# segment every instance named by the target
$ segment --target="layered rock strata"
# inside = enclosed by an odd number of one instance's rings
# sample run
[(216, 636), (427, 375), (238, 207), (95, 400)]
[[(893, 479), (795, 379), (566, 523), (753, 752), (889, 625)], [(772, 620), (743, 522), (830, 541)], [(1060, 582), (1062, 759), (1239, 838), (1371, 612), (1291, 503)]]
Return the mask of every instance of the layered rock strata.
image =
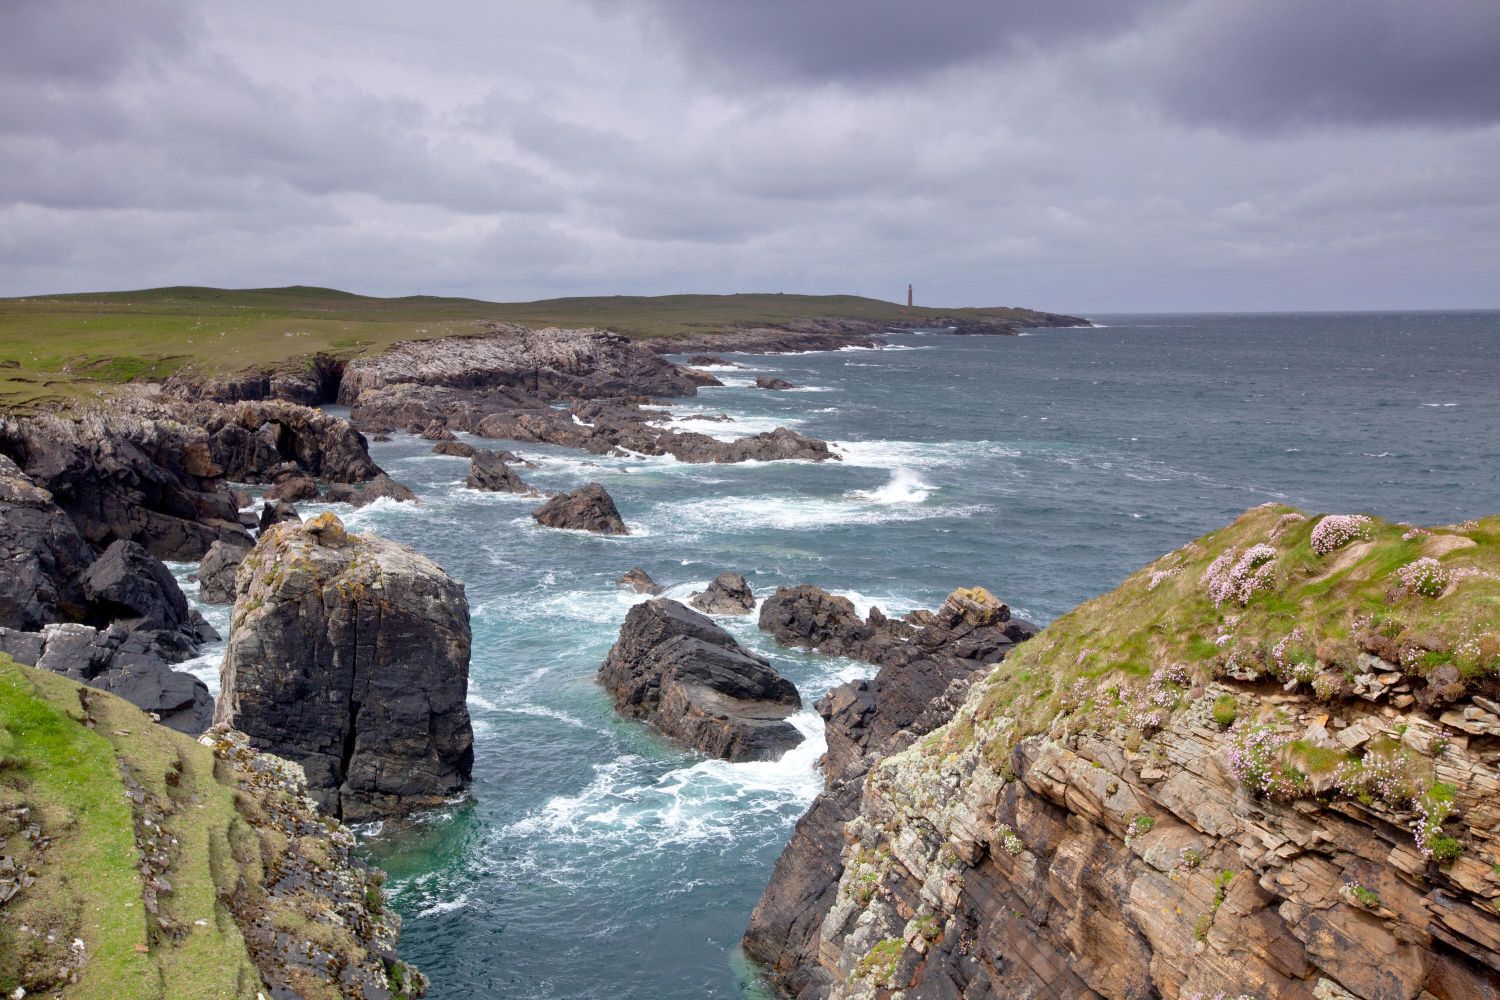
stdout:
[(299, 762), (306, 770), (311, 795), (333, 814), (351, 822), (397, 815), (443, 803), (464, 791), (473, 764), (472, 731), (465, 703), (471, 638), (464, 589), (431, 561), (400, 544), (371, 535), (350, 535), (333, 514), (323, 514), (304, 525), (278, 524), (268, 530), (239, 570), (232, 628), (221, 673), (221, 694), (215, 720), (246, 732), (258, 747)]
[(600, 672), (597, 680), (611, 694), (620, 713), (647, 721), (670, 737), (704, 753), (731, 761), (773, 759), (803, 741), (801, 733), (788, 720), (802, 705), (794, 685), (779, 675), (765, 660), (744, 649), (730, 635), (707, 618), (672, 600), (657, 598), (632, 607)]
[[(1500, 746), (1500, 635), (1493, 607), (1500, 590), (1499, 517), (1426, 530), (1352, 514), (1321, 518), (1272, 504), (1162, 559), (1055, 623), (970, 687), (941, 727), (870, 767), (844, 825), (837, 886), (792, 934), (746, 941), (773, 965), (783, 990), (804, 997), (1116, 998), (1245, 996), (1265, 1000), (1456, 1000), (1500, 995), (1500, 869), (1496, 869)], [(795, 838), (761, 907), (804, 896), (828, 870), (793, 866)]]

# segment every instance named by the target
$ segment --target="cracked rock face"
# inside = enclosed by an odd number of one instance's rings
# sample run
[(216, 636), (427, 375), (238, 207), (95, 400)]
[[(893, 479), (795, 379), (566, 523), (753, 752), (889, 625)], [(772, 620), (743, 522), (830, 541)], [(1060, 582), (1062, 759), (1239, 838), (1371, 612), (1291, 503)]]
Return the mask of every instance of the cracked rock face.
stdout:
[(282, 523), (269, 527), (238, 571), (236, 604), (223, 667), (216, 722), (244, 731), (258, 747), (299, 762), (306, 770), (311, 794), (333, 814), (351, 822), (394, 816), (441, 804), (464, 791), (473, 765), (472, 730), (465, 705), (471, 638), (464, 586), (414, 550), (374, 535), (349, 535), (331, 513), (302, 524)]
[(618, 712), (650, 722), (667, 735), (705, 753), (732, 761), (774, 759), (803, 740), (802, 735), (788, 720), (802, 705), (795, 687), (761, 659), (743, 648), (730, 635), (705, 616), (664, 597), (633, 606), (598, 676), (599, 683), (612, 693)]

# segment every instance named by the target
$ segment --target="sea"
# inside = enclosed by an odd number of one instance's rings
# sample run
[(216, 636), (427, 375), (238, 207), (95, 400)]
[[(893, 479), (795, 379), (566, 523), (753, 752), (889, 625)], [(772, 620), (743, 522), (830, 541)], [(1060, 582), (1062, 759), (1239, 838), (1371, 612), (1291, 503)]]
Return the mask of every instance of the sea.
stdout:
[[(615, 582), (638, 565), (683, 601), (722, 571), (742, 572), (760, 598), (782, 585), (813, 583), (890, 614), (937, 606), (953, 588), (982, 585), (1040, 624), (1113, 587), (1136, 568), (1257, 505), (1275, 500), (1316, 512), (1364, 512), (1420, 524), (1454, 523), (1500, 510), (1500, 312), (1400, 313), (1097, 316), (1095, 329), (1036, 329), (1015, 337), (957, 336), (941, 330), (891, 336), (889, 347), (769, 356), (726, 354), (721, 386), (661, 405), (675, 425), (729, 438), (785, 426), (835, 443), (841, 462), (690, 465), (665, 457), (600, 457), (548, 446), (499, 442), (538, 464), (520, 473), (540, 490), (566, 490), (597, 480), (613, 495), (632, 534), (618, 539), (538, 527), (528, 515), (537, 501), (465, 488), (466, 460), (430, 454), (430, 443), (405, 434), (371, 447), (377, 462), (420, 495), (420, 506), (380, 501), (359, 511), (333, 505), (352, 530), (376, 532), (416, 547), (465, 583), (474, 635), (469, 697), (476, 751), (472, 798), (403, 829), (363, 829), (364, 853), (389, 872), (393, 906), (405, 918), (400, 953), (428, 974), (434, 999), (696, 1000), (767, 996), (738, 947), (747, 919), (794, 824), (821, 788), (822, 723), (811, 705), (832, 686), (872, 673), (866, 664), (780, 649), (748, 617), (720, 622), (797, 684), (807, 706), (794, 720), (807, 739), (777, 762), (727, 764), (672, 745), (640, 722), (619, 718), (593, 678), (632, 603), (643, 599)], [(190, 666), (217, 689), (218, 646)], [(752, 383), (766, 373), (798, 384), (794, 391), (761, 391)], [(202, 609), (224, 630), (228, 609)]]

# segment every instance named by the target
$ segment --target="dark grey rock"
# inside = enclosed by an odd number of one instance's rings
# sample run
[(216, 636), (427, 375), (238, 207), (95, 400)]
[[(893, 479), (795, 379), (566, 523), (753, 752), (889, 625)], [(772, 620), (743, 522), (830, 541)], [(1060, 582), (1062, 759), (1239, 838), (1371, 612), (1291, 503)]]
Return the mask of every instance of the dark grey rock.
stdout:
[(274, 524), (285, 522), (300, 523), (302, 519), (293, 504), (287, 501), (269, 501), (264, 504), (259, 520), (259, 528), (262, 533)]
[(393, 816), (440, 805), (463, 792), (473, 766), (472, 730), (465, 703), (471, 639), (464, 587), (411, 548), (372, 535), (352, 536), (327, 512), (298, 527), (284, 525), (264, 536), (244, 566), (222, 672), (222, 692), (215, 721), (246, 732), (256, 746), (302, 764), (314, 797), (333, 814), (351, 822)]
[(326, 487), (320, 498), (326, 502), (340, 502), (347, 503), (355, 507), (362, 507), (380, 498), (389, 498), (400, 502), (419, 503), (417, 495), (408, 487), (392, 479), (384, 473), (380, 473), (367, 483), (359, 484), (333, 484)]
[(596, 481), (572, 492), (556, 495), (531, 513), (540, 524), (548, 527), (572, 529), (611, 535), (628, 535), (629, 531), (610, 496)]
[(713, 580), (705, 591), (694, 594), (688, 602), (694, 607), (708, 614), (719, 615), (748, 615), (754, 610), (755, 598), (745, 578), (739, 574), (726, 572), (721, 574)]
[(235, 579), (238, 568), (250, 551), (249, 547), (228, 545), (222, 542), (216, 542), (202, 560), (198, 571), (199, 597), (204, 602), (214, 604), (233, 604), (235, 599)]
[(793, 383), (776, 377), (768, 376), (758, 376), (755, 383), (757, 387), (768, 390), (781, 391), (799, 388)]
[(0, 626), (23, 630), (35, 630), (60, 618), (82, 618), (84, 597), (78, 579), (94, 556), (70, 517), (54, 502), (51, 493), (35, 485), (10, 458), (0, 453), (0, 567)]
[(471, 459), (470, 469), (466, 483), (472, 489), (493, 492), (504, 492), (525, 495), (535, 495), (537, 491), (525, 483), (507, 464), (500, 454), (493, 451), (478, 451)]
[(647, 720), (668, 736), (706, 753), (732, 761), (774, 759), (804, 739), (788, 720), (802, 704), (794, 686), (762, 659), (749, 652), (711, 620), (672, 600), (659, 598), (632, 607), (597, 679), (610, 692), (620, 713)]

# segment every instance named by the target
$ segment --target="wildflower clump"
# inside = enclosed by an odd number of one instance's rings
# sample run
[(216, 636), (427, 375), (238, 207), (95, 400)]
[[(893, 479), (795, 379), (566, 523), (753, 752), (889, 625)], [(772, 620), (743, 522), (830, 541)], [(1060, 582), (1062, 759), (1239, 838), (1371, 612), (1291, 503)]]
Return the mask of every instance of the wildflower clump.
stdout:
[(1369, 909), (1378, 909), (1381, 903), (1380, 896), (1374, 891), (1354, 882), (1347, 882), (1340, 888), (1340, 893), (1353, 904)]
[(1444, 832), (1443, 825), (1453, 812), (1456, 790), (1452, 785), (1436, 782), (1413, 800), (1413, 809), (1416, 815), (1413, 825), (1414, 837), (1418, 849), (1424, 858), (1442, 864), (1452, 863), (1463, 852), (1462, 844), (1455, 838)]
[(1368, 516), (1355, 514), (1325, 515), (1313, 529), (1310, 540), (1314, 551), (1321, 555), (1326, 555), (1348, 544), (1356, 539), (1369, 537), (1371, 520)]
[(1403, 590), (1410, 594), (1434, 598), (1440, 596), (1449, 584), (1450, 578), (1446, 568), (1436, 559), (1429, 557), (1423, 557), (1403, 566), (1396, 572)]
[(1286, 763), (1286, 749), (1293, 741), (1291, 737), (1281, 734), (1273, 724), (1237, 722), (1229, 731), (1230, 739), (1227, 761), (1231, 774), (1243, 786), (1255, 794), (1285, 801), (1299, 797), (1307, 789), (1307, 776), (1297, 768)]
[(1149, 732), (1157, 731), (1165, 726), (1173, 711), (1177, 709), (1190, 686), (1191, 680), (1186, 667), (1179, 663), (1154, 670), (1146, 686), (1138, 691), (1133, 701), (1131, 721), (1135, 728)]
[(1267, 543), (1257, 543), (1240, 552), (1236, 547), (1227, 548), (1208, 568), (1201, 579), (1216, 606), (1231, 600), (1245, 606), (1257, 591), (1269, 588), (1274, 580), (1276, 549)]

